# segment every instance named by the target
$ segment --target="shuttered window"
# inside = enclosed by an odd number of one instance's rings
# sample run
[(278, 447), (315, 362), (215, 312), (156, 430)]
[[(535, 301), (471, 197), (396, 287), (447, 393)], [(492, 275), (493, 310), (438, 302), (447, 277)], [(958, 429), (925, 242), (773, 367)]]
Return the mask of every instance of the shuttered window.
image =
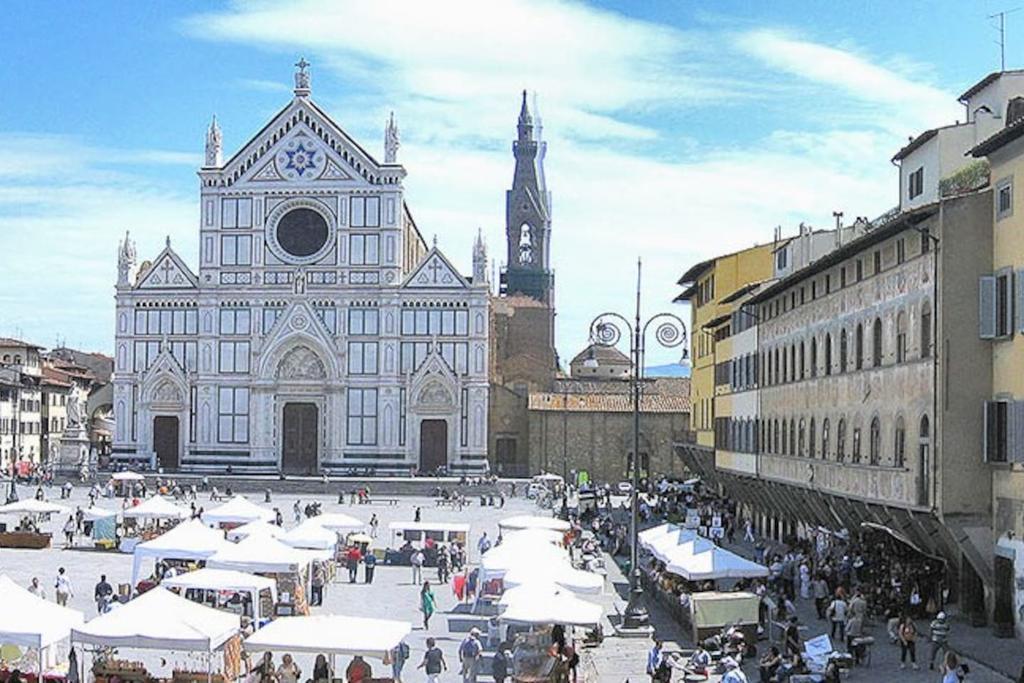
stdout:
[(979, 336), (983, 339), (991, 339), (995, 337), (996, 327), (996, 284), (994, 276), (982, 276), (979, 280)]
[(1024, 401), (995, 400), (986, 402), (984, 406), (984, 454), (986, 462), (999, 463), (1015, 462), (1024, 464)]

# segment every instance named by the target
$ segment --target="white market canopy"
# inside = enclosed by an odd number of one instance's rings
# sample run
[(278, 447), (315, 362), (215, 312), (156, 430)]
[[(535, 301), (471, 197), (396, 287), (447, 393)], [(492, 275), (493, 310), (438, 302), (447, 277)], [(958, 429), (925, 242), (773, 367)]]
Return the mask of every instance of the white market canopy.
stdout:
[(254, 504), (242, 496), (235, 496), (228, 501), (221, 505), (203, 513), (202, 517), (203, 521), (210, 525), (229, 524), (242, 524), (260, 520), (269, 522), (275, 518), (275, 512)]
[(673, 523), (664, 523), (638, 532), (638, 538), (641, 544), (645, 546), (662, 536), (672, 532), (681, 530), (683, 527)]
[(366, 524), (349, 515), (342, 513), (328, 513), (317, 516), (313, 518), (319, 526), (329, 530), (343, 530), (362, 529)]
[(530, 516), (523, 515), (510, 517), (500, 521), (498, 526), (503, 531), (529, 529), (546, 529), (564, 532), (570, 529), (570, 524), (566, 521), (552, 517)]
[(244, 642), (244, 647), (248, 652), (280, 651), (352, 656), (356, 655), (381, 659), (411, 633), (411, 625), (407, 622), (332, 615), (280, 617), (257, 631)]
[(701, 536), (690, 530), (683, 529), (660, 536), (645, 546), (653, 555), (663, 562), (668, 562), (681, 555), (689, 555), (710, 550), (717, 547), (714, 542)]
[(278, 538), (285, 533), (284, 529), (274, 524), (261, 520), (256, 520), (231, 529), (227, 533), (227, 538), (232, 541), (238, 541), (253, 535), (266, 535), (274, 538)]
[(14, 583), (7, 575), (0, 575), (0, 644), (6, 644), (39, 649), (49, 646), (68, 637), (72, 629), (84, 623), (84, 616), (81, 612), (64, 607), (40, 598)]
[(715, 547), (709, 550), (688, 555), (681, 554), (666, 563), (666, 570), (690, 580), (755, 578), (769, 576), (769, 569), (722, 548)]
[(278, 537), (280, 541), (294, 548), (324, 550), (332, 550), (338, 545), (338, 534), (319, 525), (314, 516)]
[(37, 500), (34, 498), (30, 498), (6, 504), (0, 507), (0, 514), (44, 515), (49, 514), (69, 514), (70, 510), (66, 507), (52, 503)]
[(137, 506), (126, 508), (123, 512), (123, 517), (143, 520), (158, 519), (184, 519), (189, 516), (189, 512), (175, 505), (161, 496), (157, 495), (144, 501)]
[(276, 580), (248, 573), (221, 569), (203, 568), (196, 571), (186, 573), (162, 580), (161, 585), (173, 588), (240, 592), (249, 592), (252, 596), (254, 605), (258, 604), (258, 595), (263, 590), (270, 590), (272, 602), (276, 602)]
[(117, 481), (144, 481), (145, 477), (141, 474), (130, 471), (115, 472), (111, 477), (112, 480)]
[(542, 585), (549, 585), (554, 584), (575, 593), (600, 594), (604, 586), (604, 577), (592, 572), (576, 569), (567, 562), (553, 563), (523, 563), (510, 568), (503, 577), (503, 583), (507, 587)]
[(72, 641), (104, 647), (121, 647), (163, 650), (213, 652), (240, 630), (239, 616), (198, 604), (174, 594), (160, 587), (156, 587), (140, 596), (72, 630)]
[(527, 542), (538, 543), (546, 543), (560, 545), (564, 544), (564, 536), (561, 532), (550, 529), (531, 528), (529, 529), (517, 529), (509, 530), (502, 535), (502, 543), (510, 542), (515, 543)]
[(602, 606), (574, 597), (571, 593), (550, 585), (532, 585), (508, 589), (498, 603), (506, 606), (499, 618), (505, 622), (536, 625), (557, 624), (583, 626), (592, 626), (598, 624), (603, 616)]
[(89, 521), (95, 521), (112, 517), (117, 516), (117, 511), (108, 510), (100, 507), (92, 506), (82, 510), (84, 520)]
[(217, 569), (227, 569), (253, 573), (296, 573), (308, 566), (314, 559), (328, 559), (331, 553), (326, 553), (293, 548), (276, 539), (263, 535), (252, 535), (236, 544), (227, 543), (226, 546), (208, 558), (206, 566)]
[(223, 548), (233, 546), (223, 538), (222, 532), (208, 527), (198, 520), (191, 520), (182, 523), (158, 537), (135, 546), (133, 560), (132, 583), (136, 584), (142, 561), (147, 558), (184, 560), (205, 560)]
[(484, 553), (481, 562), (481, 582), (502, 577), (513, 568), (535, 564), (557, 563), (565, 563), (569, 561), (568, 553), (563, 549), (548, 543), (533, 544), (503, 543)]
[(389, 530), (393, 532), (398, 531), (437, 531), (461, 533), (468, 534), (470, 530), (470, 525), (464, 523), (442, 522), (419, 522), (410, 521), (406, 522), (393, 522), (389, 524)]

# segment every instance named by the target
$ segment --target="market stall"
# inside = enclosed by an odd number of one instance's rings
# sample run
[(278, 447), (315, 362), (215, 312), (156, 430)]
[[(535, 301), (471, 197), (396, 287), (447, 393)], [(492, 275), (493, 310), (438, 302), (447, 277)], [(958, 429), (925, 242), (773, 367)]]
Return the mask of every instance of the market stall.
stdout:
[(604, 577), (595, 573), (577, 569), (567, 562), (549, 562), (541, 563), (525, 562), (514, 566), (507, 571), (503, 577), (503, 583), (507, 590), (519, 586), (526, 586), (538, 584), (556, 585), (573, 593), (598, 594), (602, 592), (604, 585)]
[[(66, 674), (66, 661), (55, 652), (55, 646), (68, 639), (72, 629), (84, 623), (84, 616), (81, 612), (64, 607), (40, 598), (21, 587), (5, 575), (0, 575), (0, 645), (35, 650), (34, 657), (26, 653), (22, 660), (7, 664), (18, 668), (25, 674), (39, 674), (47, 678), (64, 678)], [(6, 679), (1, 668), (0, 677)]]
[(407, 565), (415, 549), (423, 549), (425, 557), (425, 566), (436, 566), (436, 545), (441, 544), (449, 544), (458, 543), (465, 546), (470, 532), (470, 525), (462, 523), (430, 522), (394, 522), (389, 524), (391, 542), (385, 558), (386, 563)]
[(740, 629), (749, 643), (756, 643), (758, 635), (760, 598), (755, 594), (747, 592), (726, 592), (706, 591), (692, 594), (689, 604), (689, 619), (692, 630), (691, 634), (694, 642), (700, 642), (713, 635), (717, 635), (726, 626), (734, 626)]
[(248, 573), (221, 569), (204, 568), (169, 578), (161, 582), (162, 587), (181, 590), (186, 598), (215, 608), (232, 612), (253, 620), (259, 626), (269, 621), (273, 615), (273, 607), (277, 600), (276, 582), (272, 579)]
[(572, 593), (555, 585), (534, 584), (508, 589), (499, 601), (499, 605), (505, 608), (499, 615), (500, 620), (507, 623), (534, 625), (546, 625), (557, 624), (579, 626), (597, 626), (603, 617), (603, 610), (601, 606), (575, 597)]
[(331, 531), (341, 532), (362, 529), (366, 526), (365, 523), (349, 515), (342, 513), (326, 513), (311, 518), (321, 527)]
[(117, 472), (111, 476), (110, 483), (115, 496), (121, 497), (131, 495), (137, 486), (144, 483), (145, 477), (141, 474), (125, 470), (127, 471)]
[(565, 537), (564, 533), (551, 529), (532, 528), (528, 529), (519, 529), (509, 530), (501, 535), (502, 542), (525, 542), (547, 543), (560, 546), (565, 545)]
[(506, 518), (498, 523), (499, 529), (504, 533), (512, 530), (535, 529), (547, 529), (562, 532), (566, 532), (570, 530), (571, 526), (567, 521), (552, 517), (533, 516), (522, 515)]
[(224, 539), (222, 532), (208, 527), (198, 520), (188, 520), (153, 540), (136, 545), (133, 552), (132, 586), (138, 582), (143, 561), (149, 559), (156, 561), (197, 562), (206, 560), (226, 547), (234, 546)]
[[(220, 683), (236, 679), (240, 669), (240, 630), (237, 616), (206, 607), (180, 597), (162, 588), (156, 588), (141, 596), (72, 630), (71, 639), (73, 644), (90, 645), (101, 648), (134, 649), (158, 650), (163, 656), (168, 652), (197, 653), (205, 656), (189, 671), (149, 672), (140, 663), (115, 659), (111, 656), (101, 657), (94, 661), (92, 672), (96, 683), (151, 681), (156, 678), (171, 680), (175, 683), (197, 683), (210, 680)], [(212, 675), (214, 657), (223, 656), (223, 675)]]
[(761, 578), (770, 575), (767, 567), (746, 559), (723, 548), (714, 546), (708, 550), (691, 554), (681, 553), (672, 554), (666, 562), (666, 570), (690, 581), (753, 578)]
[(338, 535), (336, 531), (326, 529), (318, 524), (317, 517), (308, 519), (292, 529), (278, 537), (280, 541), (293, 548), (321, 550), (329, 550), (333, 554), (339, 541)]
[(98, 549), (111, 550), (117, 547), (117, 512), (98, 507), (92, 506), (82, 510), (84, 526), (83, 532), (91, 538)]
[(309, 616), (283, 617), (272, 622), (245, 640), (243, 647), (248, 652), (280, 651), (294, 653), (324, 654), (330, 656), (359, 656), (384, 660), (392, 649), (411, 633), (411, 625), (407, 622), (333, 615), (315, 615)]
[(253, 535), (267, 535), (273, 538), (278, 538), (286, 532), (283, 528), (263, 520), (258, 520), (238, 526), (227, 531), (226, 535), (228, 540), (236, 542)]
[(205, 523), (209, 525), (224, 528), (231, 528), (255, 521), (271, 522), (275, 517), (275, 512), (259, 506), (251, 502), (242, 496), (236, 495), (226, 502), (210, 510), (203, 513), (202, 518)]
[(39, 524), (49, 520), (50, 516), (55, 515), (63, 516), (70, 514), (69, 509), (63, 506), (31, 498), (9, 503), (0, 507), (0, 515), (14, 517), (19, 520), (16, 527), (12, 529), (5, 526), (0, 533), (0, 548), (13, 548), (40, 549), (49, 547), (51, 540), (51, 534), (42, 532)]
[(682, 530), (661, 537), (644, 547), (654, 556), (663, 562), (668, 562), (676, 558), (709, 551), (717, 547), (713, 541), (702, 537), (689, 530)]

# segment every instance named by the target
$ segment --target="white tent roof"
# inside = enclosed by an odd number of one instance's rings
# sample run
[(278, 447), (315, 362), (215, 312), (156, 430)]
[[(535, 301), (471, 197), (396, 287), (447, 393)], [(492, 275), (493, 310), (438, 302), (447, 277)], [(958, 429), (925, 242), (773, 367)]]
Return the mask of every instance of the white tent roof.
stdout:
[(137, 506), (128, 508), (123, 511), (124, 518), (149, 519), (183, 519), (189, 516), (188, 511), (173, 504), (160, 496), (155, 496), (144, 501)]
[(327, 550), (336, 548), (338, 542), (338, 536), (336, 531), (329, 530), (319, 525), (315, 517), (307, 520), (279, 537), (280, 541), (295, 548)]
[(752, 578), (768, 576), (769, 570), (765, 567), (719, 547), (714, 547), (709, 550), (692, 554), (681, 554), (666, 563), (667, 571), (677, 574), (689, 580), (722, 579), (727, 578)]
[(554, 563), (564, 563), (568, 561), (568, 553), (563, 549), (549, 543), (531, 544), (510, 542), (502, 544), (493, 548), (484, 554), (481, 561), (482, 580), (486, 580), (503, 577), (505, 573), (514, 567), (533, 564)]
[(271, 590), (272, 600), (276, 602), (276, 580), (252, 574), (229, 570), (203, 568), (196, 571), (186, 573), (161, 581), (162, 586), (186, 589), (215, 590), (246, 592), (257, 593), (266, 589)]
[(460, 532), (468, 534), (470, 530), (470, 525), (465, 523), (441, 522), (422, 522), (406, 521), (404, 522), (393, 522), (389, 524), (389, 530), (394, 531), (398, 530), (403, 531), (407, 530), (420, 531), (443, 531)]
[(0, 506), (0, 514), (67, 514), (71, 511), (66, 507), (52, 503), (43, 501), (39, 501), (34, 498), (28, 498)]
[(87, 521), (94, 521), (107, 518), (112, 517), (117, 515), (117, 511), (108, 510), (103, 508), (94, 506), (83, 509), (83, 518)]
[(142, 481), (145, 479), (144, 475), (129, 471), (115, 472), (110, 478), (116, 481)]
[(359, 520), (349, 515), (342, 513), (328, 513), (319, 515), (314, 518), (319, 526), (329, 530), (337, 530), (360, 529), (366, 525)]
[(238, 631), (240, 624), (238, 616), (201, 605), (173, 594), (163, 588), (157, 587), (132, 600), (72, 630), (72, 641), (100, 646), (185, 651), (213, 652)]
[(550, 529), (531, 528), (529, 529), (511, 529), (502, 534), (502, 543), (510, 542), (515, 543), (524, 542), (545, 543), (561, 545), (564, 541), (564, 536), (561, 532)]
[(526, 624), (557, 624), (587, 626), (597, 624), (602, 620), (603, 612), (602, 606), (576, 598), (570, 593), (550, 585), (536, 584), (509, 589), (501, 598), (500, 604), (505, 605), (507, 609), (499, 616), (502, 621)]
[(221, 505), (203, 513), (202, 517), (204, 522), (214, 525), (224, 523), (242, 524), (259, 520), (268, 521), (273, 520), (275, 516), (274, 512), (252, 503), (242, 496), (235, 496), (228, 501)]
[(276, 539), (285, 533), (284, 529), (268, 522), (261, 520), (256, 520), (228, 530), (227, 534), (227, 538), (232, 541), (237, 541), (252, 535), (260, 534), (269, 536)]
[(249, 652), (280, 651), (343, 655), (357, 655), (381, 659), (411, 632), (411, 625), (406, 622), (332, 615), (281, 617), (257, 631), (245, 641), (244, 646)]
[(228, 544), (207, 559), (207, 566), (211, 568), (235, 570), (256, 573), (295, 573), (315, 559), (322, 558), (325, 554), (312, 551), (293, 548), (276, 539), (263, 535), (252, 535), (236, 544)]
[(713, 542), (686, 530), (681, 531), (659, 537), (652, 543), (646, 546), (654, 556), (663, 562), (670, 562), (677, 558), (711, 550), (717, 547)]
[(79, 626), (84, 622), (84, 616), (81, 612), (64, 607), (40, 598), (18, 585), (5, 575), (0, 575), (0, 644), (9, 644), (23, 647), (42, 648), (67, 638), (74, 627)]
[(142, 560), (148, 557), (158, 559), (205, 560), (223, 548), (233, 546), (225, 540), (221, 531), (209, 528), (198, 520), (190, 520), (180, 524), (155, 539), (136, 545), (134, 550), (132, 582), (136, 583)]
[(667, 534), (671, 532), (680, 530), (682, 527), (673, 523), (664, 523), (657, 526), (646, 529), (637, 533), (641, 544), (645, 546), (659, 537)]
[(570, 530), (570, 524), (566, 521), (551, 517), (531, 516), (522, 515), (507, 518), (499, 522), (499, 528), (503, 530), (524, 529), (549, 529), (562, 532)]
[(555, 563), (551, 562), (542, 563), (525, 563), (514, 566), (505, 573), (503, 580), (504, 585), (510, 587), (521, 586), (546, 585), (555, 584), (575, 593), (588, 593), (593, 594), (600, 593), (604, 586), (604, 578), (598, 574), (573, 568), (568, 562)]

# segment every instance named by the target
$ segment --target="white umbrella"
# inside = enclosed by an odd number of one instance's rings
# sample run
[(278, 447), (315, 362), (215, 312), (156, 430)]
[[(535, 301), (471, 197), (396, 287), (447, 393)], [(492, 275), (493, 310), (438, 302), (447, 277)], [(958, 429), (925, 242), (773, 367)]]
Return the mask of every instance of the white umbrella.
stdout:
[(411, 625), (407, 622), (333, 615), (315, 615), (309, 616), (280, 617), (257, 631), (244, 642), (244, 647), (248, 652), (280, 651), (352, 656), (372, 657), (382, 659), (411, 632)]

